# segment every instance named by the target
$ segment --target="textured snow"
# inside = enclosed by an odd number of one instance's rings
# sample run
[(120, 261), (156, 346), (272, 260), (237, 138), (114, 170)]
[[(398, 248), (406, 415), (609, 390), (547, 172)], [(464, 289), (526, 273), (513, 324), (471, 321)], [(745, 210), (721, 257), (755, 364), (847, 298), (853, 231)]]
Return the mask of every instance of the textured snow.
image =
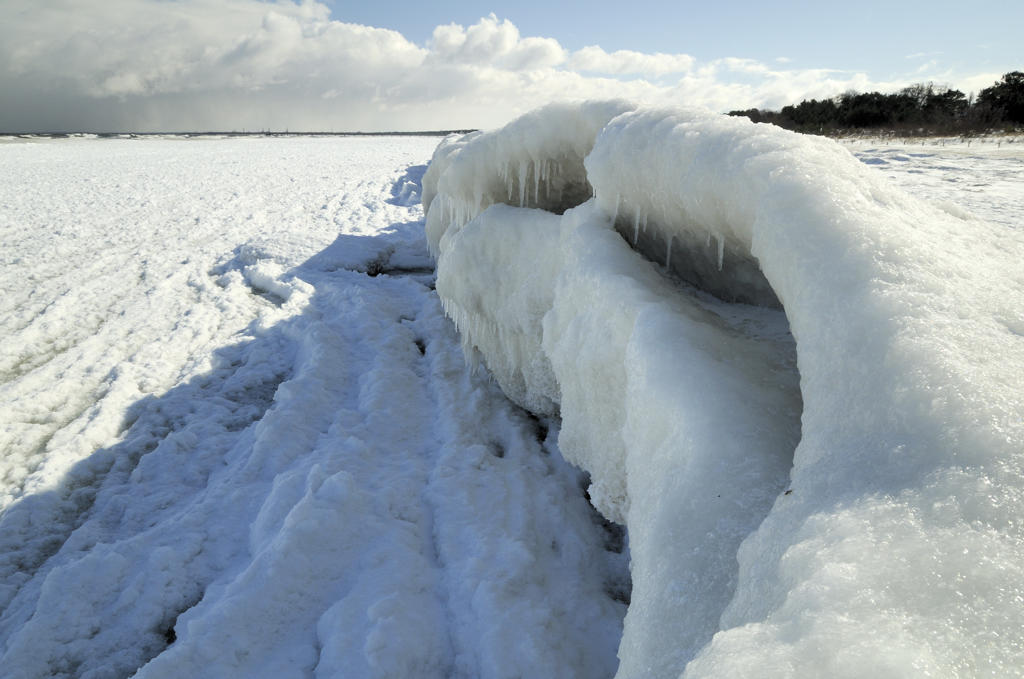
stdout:
[(991, 222), (1021, 229), (1024, 212), (1024, 193), (1020, 179), (1024, 174), (1024, 137), (1018, 137), (1011, 142), (998, 144), (982, 140), (970, 146), (953, 140), (944, 140), (942, 147), (935, 144), (898, 146), (881, 144), (870, 140), (859, 141), (847, 147), (862, 161), (880, 170), (904, 190), (931, 203), (955, 216), (963, 218), (982, 217)]
[[(480, 356), (510, 396), (525, 407), (560, 413), (562, 454), (592, 474), (591, 495), (598, 510), (629, 527), (634, 590), (620, 649), (619, 676), (970, 676), (1013, 674), (1024, 665), (1018, 631), (1024, 627), (1024, 545), (1020, 534), (1024, 494), (1024, 285), (1019, 266), (1024, 250), (1018, 180), (1009, 179), (1021, 156), (1012, 153), (998, 162), (919, 153), (920, 172), (957, 179), (957, 166), (969, 166), (982, 180), (944, 193), (923, 182), (914, 193), (942, 200), (937, 207), (901, 191), (878, 169), (887, 151), (864, 151), (861, 163), (839, 144), (697, 109), (659, 109), (613, 102), (603, 109), (626, 108), (590, 139), (591, 125), (566, 126), (566, 106), (537, 111), (503, 128), (444, 145), (441, 171), (426, 178), (428, 236), (439, 257), (438, 290), (471, 356)], [(549, 168), (569, 167), (568, 181), (588, 184), (572, 203), (548, 209), (546, 193), (501, 186), (517, 163), (517, 175), (559, 183)], [(994, 187), (989, 223), (955, 202), (980, 184)], [(566, 148), (590, 149), (582, 165), (561, 163)], [(581, 107), (584, 121), (602, 104)], [(1009, 210), (998, 197), (1010, 192)]]
[(697, 111), (659, 111), (610, 102), (536, 111), (503, 130), (444, 140), (306, 138), (9, 140), (0, 151), (0, 677), (458, 677), (1011, 676), (1021, 673), (1022, 541), (1022, 193), (1020, 151), (856, 145), (852, 156), (839, 146)]
[(0, 520), (0, 677), (405, 677), (612, 676), (629, 591), (624, 532), (601, 519), (586, 501), (582, 474), (560, 460), (556, 421), (538, 421), (510, 403), (490, 380), (465, 366), (456, 333), (437, 299), (418, 201), (420, 176), (437, 139), (70, 140), (0, 146), (3, 316), (2, 418), (5, 509)]

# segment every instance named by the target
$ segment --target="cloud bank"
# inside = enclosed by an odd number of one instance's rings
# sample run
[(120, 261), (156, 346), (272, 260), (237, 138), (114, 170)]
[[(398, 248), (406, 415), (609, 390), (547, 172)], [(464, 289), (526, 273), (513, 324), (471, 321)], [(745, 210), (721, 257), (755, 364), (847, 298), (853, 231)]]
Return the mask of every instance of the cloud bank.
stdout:
[[(782, 69), (757, 62), (731, 58), (702, 63), (685, 54), (648, 54), (590, 46), (571, 53), (550, 37), (523, 37), (511, 22), (491, 15), (468, 27), (454, 24), (437, 27), (426, 45), (417, 45), (394, 31), (332, 20), (328, 7), (312, 0), (178, 0), (171, 2), (156, 0), (11, 0), (0, 33), (0, 132), (252, 130), (424, 130), (498, 126), (522, 112), (553, 100), (633, 96), (658, 103), (701, 104), (723, 111), (735, 108), (777, 107), (809, 97), (828, 97), (848, 89), (894, 89), (911, 81), (873, 82), (867, 75), (815, 69)], [(999, 74), (982, 74), (978, 81), (994, 80)], [(914, 73), (907, 76), (920, 80), (930, 74)]]

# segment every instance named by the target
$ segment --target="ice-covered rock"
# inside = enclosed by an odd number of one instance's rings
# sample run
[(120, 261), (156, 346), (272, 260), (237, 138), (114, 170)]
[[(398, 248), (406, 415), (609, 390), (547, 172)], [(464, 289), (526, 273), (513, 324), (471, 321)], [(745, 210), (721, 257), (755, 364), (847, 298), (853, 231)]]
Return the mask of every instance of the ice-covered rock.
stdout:
[[(429, 246), (436, 256), (441, 250), (441, 240), (445, 233), (453, 232), (491, 205), (498, 203), (540, 208), (559, 214), (586, 201), (593, 194), (582, 162), (591, 150), (597, 133), (614, 117), (636, 107), (637, 103), (615, 100), (587, 103), (580, 105), (554, 104), (519, 118), (498, 131), (472, 133), (460, 139), (448, 138), (440, 144), (423, 179), (422, 203), (427, 214), (426, 229)], [(472, 152), (462, 153), (468, 144)]]

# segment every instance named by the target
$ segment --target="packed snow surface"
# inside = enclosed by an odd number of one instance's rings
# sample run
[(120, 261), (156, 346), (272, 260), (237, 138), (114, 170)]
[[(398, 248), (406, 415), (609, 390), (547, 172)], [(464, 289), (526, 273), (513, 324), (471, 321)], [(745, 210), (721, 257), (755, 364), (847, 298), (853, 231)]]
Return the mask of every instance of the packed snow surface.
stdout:
[[(633, 591), (619, 652), (621, 677), (1004, 676), (1024, 672), (1024, 542), (1024, 288), (1021, 216), (1020, 154), (1003, 159), (1017, 169), (1016, 181), (1002, 186), (989, 162), (867, 148), (859, 160), (837, 143), (696, 109), (652, 109), (623, 101), (549, 106), (496, 130), (442, 143), (423, 182), (428, 237), (439, 258), (438, 292), (470, 356), (481, 358), (512, 400), (540, 414), (560, 413), (562, 454), (592, 474), (591, 498), (605, 517), (629, 526)], [(943, 199), (937, 206), (908, 195), (872, 166), (915, 162), (920, 171), (997, 189), (989, 223), (928, 186), (919, 193)], [(971, 167), (985, 182), (958, 176), (957, 166)], [(1009, 211), (997, 194), (1010, 185)]]
[(874, 146), (842, 147), (696, 111), (654, 111), (617, 101), (542, 109), (501, 130), (445, 140), (298, 138), (0, 141), (0, 677), (537, 677), (1012, 676), (1022, 673), (1021, 468), (1023, 154)]
[(419, 204), (419, 179), (437, 139), (69, 140), (0, 146), (0, 255), (3, 259), (2, 447), (5, 510), (0, 523), (0, 677), (399, 677), (611, 677), (629, 589), (625, 535), (586, 503), (584, 476), (560, 459), (556, 422), (540, 422), (509, 402), (486, 376), (467, 369), (454, 328), (437, 299)]

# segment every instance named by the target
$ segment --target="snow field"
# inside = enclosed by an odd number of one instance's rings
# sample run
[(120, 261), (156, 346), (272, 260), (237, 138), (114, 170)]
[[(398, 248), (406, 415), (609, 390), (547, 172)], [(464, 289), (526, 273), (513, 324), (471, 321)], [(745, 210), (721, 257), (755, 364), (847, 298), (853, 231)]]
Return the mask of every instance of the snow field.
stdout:
[[(442, 144), (424, 184), (428, 239), (439, 256), (438, 290), (471, 355), (480, 355), (510, 396), (526, 407), (561, 411), (563, 454), (593, 474), (592, 499), (605, 516), (629, 525), (634, 590), (619, 652), (619, 676), (1009, 676), (1024, 666), (1021, 648), (1024, 546), (1021, 540), (1024, 432), (1024, 281), (1018, 274), (1024, 243), (1019, 217), (990, 224), (945, 201), (941, 210), (909, 196), (837, 144), (695, 109), (654, 109), (614, 102), (581, 105), (575, 127), (572, 110), (562, 104), (527, 115), (505, 128)], [(547, 187), (590, 186), (559, 198)], [(594, 135), (596, 111), (608, 122)], [(657, 263), (644, 262), (624, 239)]]
[[(1020, 187), (1020, 152), (854, 145), (861, 168), (825, 142), (805, 141), (697, 112), (652, 112), (615, 102), (534, 112), (503, 132), (447, 140), (426, 173), (427, 234), (440, 257), (436, 297), (419, 208), (420, 178), (436, 139), (57, 140), (2, 144), (0, 170), (0, 439), (4, 497), (0, 528), (0, 675), (15, 677), (240, 676), (333, 677), (679, 676), (1013, 676), (1020, 673), (1020, 356)], [(804, 333), (788, 334), (795, 307), (783, 287), (797, 288)], [(606, 514), (629, 522), (630, 535), (592, 512), (582, 488)], [(467, 370), (459, 341), (487, 371)], [(561, 451), (593, 472), (588, 478), (562, 461)], [(734, 301), (786, 304), (784, 313)], [(441, 301), (463, 330), (460, 339), (443, 313)]]
[(882, 171), (902, 189), (929, 202), (957, 217), (965, 218), (983, 216), (985, 220), (1015, 228), (1021, 228), (1021, 216), (1024, 212), (1024, 192), (1020, 187), (1020, 178), (1024, 172), (1024, 135), (1008, 144), (976, 143), (969, 147), (963, 144), (940, 146), (931, 145), (917, 146), (884, 145), (876, 140), (857, 141), (847, 146), (856, 157)]
[(537, 420), (509, 402), (485, 376), (466, 368), (455, 332), (436, 295), (418, 204), (419, 178), (436, 139), (66, 141), (6, 146), (0, 230), (4, 245), (3, 416), (6, 507), (0, 519), (0, 675), (14, 677), (410, 677), (612, 676), (629, 592), (628, 555), (621, 530), (600, 519), (586, 501), (581, 474), (560, 459), (557, 420)]

